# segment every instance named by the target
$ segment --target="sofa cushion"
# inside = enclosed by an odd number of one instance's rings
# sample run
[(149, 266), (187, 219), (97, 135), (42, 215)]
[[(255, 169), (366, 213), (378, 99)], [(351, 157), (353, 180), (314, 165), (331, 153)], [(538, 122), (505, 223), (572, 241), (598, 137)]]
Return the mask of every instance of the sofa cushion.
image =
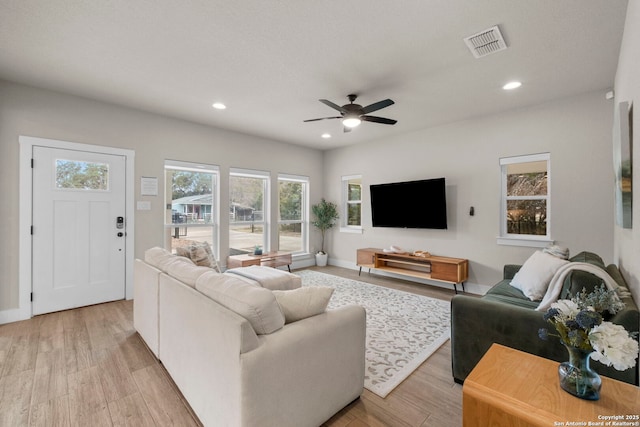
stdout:
[(604, 263), (601, 257), (596, 254), (591, 252), (583, 251), (570, 258), (570, 262), (580, 262), (589, 263), (600, 267), (604, 270), (606, 268)]
[(200, 276), (196, 281), (196, 289), (221, 305), (241, 316), (248, 320), (257, 334), (269, 334), (282, 328), (285, 323), (285, 318), (272, 291), (228, 275), (218, 274), (212, 270)]
[(212, 269), (208, 267), (196, 266), (191, 260), (187, 258), (177, 256), (175, 261), (166, 263), (166, 273), (171, 276), (193, 288), (195, 288), (196, 280), (203, 274), (207, 272), (212, 272)]
[(324, 312), (334, 291), (332, 287), (306, 287), (292, 290), (274, 290), (273, 293), (285, 316), (285, 323), (291, 323), (302, 319), (320, 314)]
[(172, 254), (163, 248), (158, 247), (154, 247), (145, 251), (145, 262), (155, 267), (165, 273), (168, 273), (169, 266), (174, 263), (184, 264), (194, 266), (194, 264), (189, 258), (179, 257)]
[(234, 268), (225, 270), (225, 274), (234, 274), (259, 283), (263, 287), (272, 290), (289, 290), (296, 289), (301, 287), (301, 277), (285, 271), (270, 267), (264, 266), (253, 265), (251, 266)]
[(510, 284), (510, 280), (506, 279), (493, 286), (483, 297), (485, 299), (519, 306), (521, 307), (535, 309), (540, 303), (529, 300), (521, 291)]
[(545, 294), (548, 286), (556, 271), (563, 265), (568, 263), (569, 261), (557, 257), (541, 251), (536, 251), (523, 265), (521, 269), (517, 272), (511, 282), (511, 285), (522, 291), (524, 295), (532, 301), (541, 300)]

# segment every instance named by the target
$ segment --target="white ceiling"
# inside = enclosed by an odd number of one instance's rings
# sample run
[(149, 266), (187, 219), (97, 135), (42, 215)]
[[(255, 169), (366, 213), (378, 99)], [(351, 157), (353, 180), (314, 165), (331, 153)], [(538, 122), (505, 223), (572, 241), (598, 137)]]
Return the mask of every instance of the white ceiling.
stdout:
[[(627, 5), (627, 0), (332, 0), (191, 0), (0, 0), (0, 78), (111, 102), (218, 127), (322, 149), (348, 145), (538, 103), (595, 90), (605, 91), (613, 85)], [(343, 106), (349, 93), (359, 94), (358, 104), (367, 105), (389, 97), (397, 104), (372, 114), (399, 120), (395, 126), (367, 123), (344, 135), (339, 119), (302, 123), (305, 119), (334, 116), (336, 112), (318, 101), (321, 97)], [(475, 60), (462, 39), (494, 25), (499, 25), (509, 49)], [(505, 92), (500, 86), (514, 78), (524, 83), (517, 91)], [(227, 110), (216, 111), (210, 105), (215, 101), (227, 103)], [(329, 141), (319, 137), (324, 131), (333, 134)]]

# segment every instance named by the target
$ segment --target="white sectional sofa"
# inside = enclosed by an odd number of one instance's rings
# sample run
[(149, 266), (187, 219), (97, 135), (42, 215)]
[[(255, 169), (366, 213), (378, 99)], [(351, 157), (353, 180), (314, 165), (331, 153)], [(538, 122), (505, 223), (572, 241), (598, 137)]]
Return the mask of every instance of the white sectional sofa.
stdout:
[[(318, 426), (361, 395), (364, 384), (365, 310), (357, 305), (324, 311), (330, 292), (319, 306), (317, 297), (309, 295), (309, 288), (296, 289), (295, 283), (286, 271), (280, 285), (269, 276), (269, 286), (285, 289), (273, 291), (248, 278), (235, 274), (221, 274), (166, 253), (160, 247), (147, 251), (144, 261), (136, 259), (134, 274), (134, 325), (149, 347), (161, 361), (204, 426)], [(291, 317), (291, 308), (283, 305), (301, 296), (303, 300), (299, 307), (292, 307), (298, 317)], [(300, 309), (313, 311), (309, 318), (299, 313)], [(280, 274), (270, 270), (269, 275)]]

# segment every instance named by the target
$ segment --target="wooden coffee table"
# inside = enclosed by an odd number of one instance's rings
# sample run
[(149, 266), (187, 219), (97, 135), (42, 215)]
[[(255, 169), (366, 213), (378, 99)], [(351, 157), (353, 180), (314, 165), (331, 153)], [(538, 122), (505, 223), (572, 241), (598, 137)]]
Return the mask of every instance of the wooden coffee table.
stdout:
[(290, 252), (276, 251), (271, 252), (264, 253), (261, 255), (255, 255), (251, 254), (235, 255), (228, 256), (227, 261), (227, 268), (232, 268), (245, 267), (253, 265), (267, 266), (277, 268), (277, 267), (286, 265), (290, 273), (290, 265), (292, 261), (292, 255)]
[(559, 363), (494, 343), (464, 382), (463, 391), (463, 427), (481, 427), (488, 426), (503, 427), (589, 425), (640, 425), (640, 388), (603, 376), (600, 401), (583, 400), (571, 395), (560, 388), (557, 371)]

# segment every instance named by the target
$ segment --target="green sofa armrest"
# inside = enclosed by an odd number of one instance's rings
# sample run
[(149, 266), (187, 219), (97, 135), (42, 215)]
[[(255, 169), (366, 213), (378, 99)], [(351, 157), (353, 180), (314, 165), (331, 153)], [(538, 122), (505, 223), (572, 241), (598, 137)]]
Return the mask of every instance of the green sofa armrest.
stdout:
[(563, 359), (568, 357), (567, 350), (557, 341), (542, 341), (538, 336), (538, 330), (550, 326), (543, 318), (543, 313), (527, 308), (495, 301), (463, 295), (456, 295), (451, 302), (451, 337), (453, 378), (457, 382), (462, 383), (494, 342), (496, 343), (551, 359)]
[(521, 265), (511, 264), (505, 264), (503, 268), (503, 280), (508, 279), (512, 279), (522, 266)]
[[(490, 300), (463, 295), (456, 295), (451, 302), (451, 339), (452, 369), (454, 380), (459, 383), (463, 382), (493, 343), (497, 343), (529, 353), (560, 362), (569, 360), (567, 350), (559, 340), (553, 337), (545, 341), (538, 338), (538, 329), (553, 327), (543, 319), (544, 313), (532, 309)], [(607, 367), (592, 360), (592, 366), (599, 374), (637, 385), (638, 367), (623, 371), (618, 371), (611, 367)]]

